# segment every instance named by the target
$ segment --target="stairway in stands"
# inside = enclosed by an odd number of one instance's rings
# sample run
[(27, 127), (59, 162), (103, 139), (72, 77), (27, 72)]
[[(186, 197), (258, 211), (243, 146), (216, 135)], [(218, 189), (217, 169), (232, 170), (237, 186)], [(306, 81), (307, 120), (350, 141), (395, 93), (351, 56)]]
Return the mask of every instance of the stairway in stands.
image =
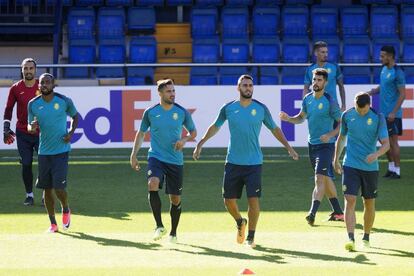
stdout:
[[(192, 62), (192, 49), (191, 28), (190, 24), (184, 23), (164, 23), (162, 24), (156, 24), (156, 30), (155, 35), (157, 42), (157, 58), (158, 63), (188, 63)], [(154, 79), (157, 80), (165, 78), (170, 78), (174, 80), (175, 84), (180, 85), (189, 85), (189, 76), (190, 68), (186, 67), (158, 67), (155, 71)]]

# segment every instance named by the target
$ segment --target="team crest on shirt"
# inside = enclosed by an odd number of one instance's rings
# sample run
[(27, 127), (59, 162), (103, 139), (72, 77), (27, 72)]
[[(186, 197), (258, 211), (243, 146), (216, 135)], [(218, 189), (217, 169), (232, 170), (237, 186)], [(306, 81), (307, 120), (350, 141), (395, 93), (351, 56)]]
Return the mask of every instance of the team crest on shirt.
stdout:
[(255, 116), (257, 114), (256, 109), (252, 109), (251, 114), (253, 116)]
[(152, 175), (152, 171), (150, 170), (149, 169), (147, 173), (149, 177), (150, 176)]
[(323, 109), (323, 103), (319, 103), (318, 108), (319, 110)]
[(178, 113), (173, 113), (173, 116), (172, 116), (174, 120), (177, 120), (178, 118)]
[(58, 110), (60, 106), (58, 105), (60, 104), (56, 103), (54, 105), (54, 109), (57, 110)]
[(370, 125), (371, 125), (373, 121), (371, 120), (373, 119), (369, 118), (367, 120), (367, 124)]

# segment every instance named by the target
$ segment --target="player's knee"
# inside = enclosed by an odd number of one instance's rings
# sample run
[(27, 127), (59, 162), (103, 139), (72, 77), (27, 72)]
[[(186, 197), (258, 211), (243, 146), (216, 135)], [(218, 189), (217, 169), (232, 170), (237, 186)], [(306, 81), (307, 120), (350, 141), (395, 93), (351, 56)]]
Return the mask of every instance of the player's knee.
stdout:
[(158, 191), (159, 189), (159, 179), (154, 177), (153, 177), (148, 180), (148, 190), (151, 191)]
[(176, 206), (177, 206), (181, 203), (181, 199), (180, 196), (171, 196), (170, 199), (170, 203)]
[(354, 206), (355, 206), (356, 202), (356, 196), (349, 195), (345, 195), (345, 197), (346, 205), (351, 207)]

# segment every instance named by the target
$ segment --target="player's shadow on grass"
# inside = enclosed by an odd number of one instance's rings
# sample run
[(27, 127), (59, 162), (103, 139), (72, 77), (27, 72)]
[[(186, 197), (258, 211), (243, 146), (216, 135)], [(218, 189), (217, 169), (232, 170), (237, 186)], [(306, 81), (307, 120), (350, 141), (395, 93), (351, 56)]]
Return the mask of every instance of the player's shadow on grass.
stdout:
[(405, 251), (396, 249), (385, 248), (377, 247), (369, 247), (372, 249), (391, 252), (393, 253), (377, 252), (379, 251), (374, 252), (370, 252), (370, 253), (379, 255), (390, 256), (399, 257), (414, 258), (414, 252)]
[[(382, 228), (373, 227), (372, 230), (373, 232), (382, 233), (392, 234), (399, 235), (410, 236), (414, 236), (414, 232), (410, 232), (395, 230), (386, 229)], [(324, 225), (323, 225), (323, 227), (340, 228), (344, 228), (345, 226)], [(355, 226), (356, 229), (363, 230), (363, 225), (358, 223)]]
[(376, 263), (370, 262), (368, 258), (363, 254), (359, 254), (354, 257), (341, 257), (332, 255), (317, 253), (306, 252), (289, 250), (284, 249), (272, 248), (256, 245), (255, 250), (268, 253), (282, 255), (289, 255), (293, 257), (298, 257), (307, 258), (312, 260), (333, 261), (348, 262), (361, 264), (368, 265), (376, 265)]
[(124, 240), (104, 238), (102, 237), (98, 237), (80, 232), (58, 232), (62, 235), (77, 239), (89, 241), (93, 241), (100, 245), (107, 246), (131, 247), (144, 250), (157, 250), (161, 248), (161, 245), (156, 243), (141, 243)]
[(231, 258), (239, 260), (250, 260), (248, 261), (259, 260), (264, 261), (272, 263), (284, 264), (287, 262), (282, 261), (283, 258), (277, 255), (272, 254), (268, 254), (260, 256), (247, 254), (246, 253), (227, 251), (215, 249), (203, 246), (199, 246), (190, 244), (185, 244), (179, 243), (182, 245), (203, 250), (200, 252), (196, 252), (177, 248), (171, 249), (171, 250), (183, 253), (202, 255), (222, 257)]

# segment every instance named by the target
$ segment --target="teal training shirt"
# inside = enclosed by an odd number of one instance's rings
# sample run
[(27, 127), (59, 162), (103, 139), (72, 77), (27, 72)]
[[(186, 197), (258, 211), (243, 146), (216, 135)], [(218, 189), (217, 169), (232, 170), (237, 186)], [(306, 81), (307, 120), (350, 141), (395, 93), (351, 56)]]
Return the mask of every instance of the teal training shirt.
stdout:
[[(309, 134), (308, 137), (308, 142), (313, 145), (316, 144), (320, 144), (324, 143), (320, 140), (320, 136), (325, 134), (333, 130), (333, 124), (336, 119), (338, 122), (341, 116), (341, 112), (339, 107), (337, 103), (331, 98), (329, 94), (325, 93), (320, 98), (316, 98), (313, 92), (307, 94), (304, 98), (302, 103), (302, 107), (301, 111), (305, 113), (307, 117)], [(329, 141), (329, 143), (335, 143), (335, 137), (332, 137)]]
[(159, 104), (156, 105), (149, 108), (144, 111), (143, 117), (140, 128), (140, 131), (145, 132), (150, 131), (151, 137), (151, 145), (148, 154), (148, 158), (153, 157), (163, 162), (178, 165), (183, 165), (183, 151), (176, 151), (174, 148), (175, 143), (182, 138), (183, 125), (187, 131), (191, 132), (195, 130), (195, 125), (189, 112), (181, 106), (175, 103), (170, 110), (166, 110)]
[[(391, 113), (394, 108), (396, 104), (400, 94), (398, 88), (405, 88), (405, 76), (403, 72), (399, 66), (394, 66), (390, 69), (386, 66), (384, 66), (381, 71), (380, 80), (380, 112), (384, 114), (385, 117), (388, 117), (389, 113)], [(402, 118), (402, 108), (400, 107), (397, 112), (396, 115), (397, 118)]]
[(67, 116), (73, 117), (78, 113), (71, 99), (61, 94), (54, 92), (54, 96), (50, 102), (46, 102), (40, 95), (32, 99), (28, 104), (28, 122), (32, 122), (36, 116), (40, 128), (39, 145), (38, 155), (55, 155), (61, 153), (71, 151), (70, 143), (65, 143), (63, 137), (68, 133), (67, 128)]
[(369, 164), (366, 161), (366, 157), (371, 154), (377, 151), (376, 147), (377, 141), (388, 137), (388, 134), (385, 119), (382, 113), (378, 114), (370, 108), (369, 112), (366, 115), (362, 116), (357, 112), (355, 108), (351, 108), (343, 113), (341, 125), (341, 135), (347, 136), (346, 154), (343, 161), (343, 165), (357, 169), (368, 171), (375, 171), (379, 170), (378, 162), (377, 160)]
[(313, 70), (319, 68), (323, 68), (327, 70), (328, 74), (328, 81), (325, 87), (325, 92), (329, 94), (332, 98), (334, 101), (338, 103), (336, 87), (337, 87), (337, 83), (340, 79), (341, 81), (343, 77), (340, 67), (336, 64), (327, 62), (323, 67), (321, 67), (316, 63), (311, 64), (307, 69), (306, 72), (304, 80), (304, 84), (312, 85), (313, 79)]
[(230, 133), (230, 140), (227, 153), (226, 162), (238, 165), (255, 165), (262, 164), (263, 160), (263, 155), (259, 143), (259, 136), (262, 124), (271, 130), (275, 129), (277, 126), (272, 117), (267, 107), (263, 104), (256, 100), (252, 100), (251, 104), (245, 107), (241, 106), (240, 101), (233, 101), (223, 106), (220, 111), (219, 114), (214, 123), (215, 127), (221, 127), (227, 119)]

